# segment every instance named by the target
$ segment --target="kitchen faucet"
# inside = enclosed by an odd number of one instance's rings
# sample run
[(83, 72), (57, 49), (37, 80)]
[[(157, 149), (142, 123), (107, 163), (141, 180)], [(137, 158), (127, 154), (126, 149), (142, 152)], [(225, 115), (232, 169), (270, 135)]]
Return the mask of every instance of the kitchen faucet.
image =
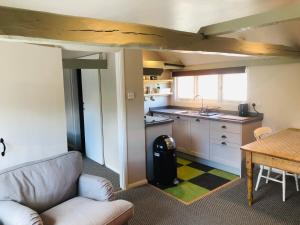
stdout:
[(202, 95), (195, 95), (194, 100), (198, 99), (197, 98), (197, 97), (201, 97), (201, 106), (200, 113), (207, 114), (209, 113), (209, 111), (213, 110), (217, 110), (221, 108), (222, 107), (218, 107), (212, 108), (209, 110), (208, 106), (207, 104), (205, 108), (204, 106), (203, 99), (204, 101), (203, 97), (200, 96)]
[(202, 113), (203, 112), (208, 112), (208, 108), (207, 105), (205, 109), (203, 103), (203, 97), (202, 97), (199, 95), (195, 95), (194, 98), (195, 101), (197, 98), (197, 97), (201, 97), (201, 108), (200, 112)]

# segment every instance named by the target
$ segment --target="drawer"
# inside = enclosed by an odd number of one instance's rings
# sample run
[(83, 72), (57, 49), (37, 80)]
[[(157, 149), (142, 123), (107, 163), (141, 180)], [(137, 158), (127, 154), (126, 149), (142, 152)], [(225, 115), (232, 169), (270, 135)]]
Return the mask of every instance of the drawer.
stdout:
[(210, 139), (214, 141), (219, 142), (225, 141), (231, 143), (236, 144), (240, 146), (242, 144), (241, 141), (241, 134), (236, 133), (232, 133), (225, 131), (212, 130), (210, 135)]
[[(240, 169), (241, 165), (241, 151), (238, 145), (231, 144), (227, 142), (211, 142), (211, 147), (210, 158), (211, 160), (224, 165)], [(224, 143), (226, 144), (221, 144)]]
[(240, 134), (241, 132), (241, 125), (239, 124), (230, 123), (226, 122), (212, 121), (211, 120), (210, 127), (212, 131), (218, 131), (235, 133)]

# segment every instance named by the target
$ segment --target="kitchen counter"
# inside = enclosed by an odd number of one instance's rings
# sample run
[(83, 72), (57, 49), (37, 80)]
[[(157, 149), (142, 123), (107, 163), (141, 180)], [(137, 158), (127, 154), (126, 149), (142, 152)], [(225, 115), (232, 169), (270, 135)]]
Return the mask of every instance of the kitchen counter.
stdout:
[(188, 117), (197, 118), (216, 121), (229, 122), (234, 123), (243, 124), (261, 121), (263, 120), (263, 114), (254, 115), (252, 115), (256, 113), (252, 113), (247, 117), (241, 117), (237, 115), (237, 112), (227, 111), (223, 111), (225, 110), (218, 112), (215, 113), (217, 114), (208, 116), (204, 115), (200, 115), (199, 111), (195, 109), (180, 107), (175, 107), (170, 106), (166, 107), (160, 107), (150, 108), (150, 113), (156, 113), (168, 115), (184, 116)]
[(145, 126), (146, 127), (154, 126), (159, 125), (171, 123), (175, 122), (174, 121), (174, 120), (167, 117), (160, 117), (148, 116), (144, 116)]

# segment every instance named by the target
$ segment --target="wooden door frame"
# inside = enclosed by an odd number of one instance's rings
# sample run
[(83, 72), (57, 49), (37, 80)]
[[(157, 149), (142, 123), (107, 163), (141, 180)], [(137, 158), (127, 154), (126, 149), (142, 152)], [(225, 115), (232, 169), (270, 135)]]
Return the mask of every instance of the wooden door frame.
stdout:
[(121, 189), (126, 190), (128, 187), (128, 163), (127, 134), (126, 104), (125, 93), (125, 83), (124, 60), (124, 49), (120, 49), (115, 53), (116, 69), (116, 85), (117, 97), (118, 131), (118, 139), (119, 151), (120, 173), (120, 185)]

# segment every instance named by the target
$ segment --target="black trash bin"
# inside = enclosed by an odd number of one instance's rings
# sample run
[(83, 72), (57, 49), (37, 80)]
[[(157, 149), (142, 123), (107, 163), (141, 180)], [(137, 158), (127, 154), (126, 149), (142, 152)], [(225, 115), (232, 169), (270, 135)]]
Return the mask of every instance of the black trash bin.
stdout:
[(177, 183), (177, 177), (176, 154), (176, 146), (175, 142), (173, 138), (167, 135), (163, 135), (156, 138), (153, 144), (153, 156), (154, 178), (154, 183), (158, 185), (169, 186), (169, 185), (173, 185)]

